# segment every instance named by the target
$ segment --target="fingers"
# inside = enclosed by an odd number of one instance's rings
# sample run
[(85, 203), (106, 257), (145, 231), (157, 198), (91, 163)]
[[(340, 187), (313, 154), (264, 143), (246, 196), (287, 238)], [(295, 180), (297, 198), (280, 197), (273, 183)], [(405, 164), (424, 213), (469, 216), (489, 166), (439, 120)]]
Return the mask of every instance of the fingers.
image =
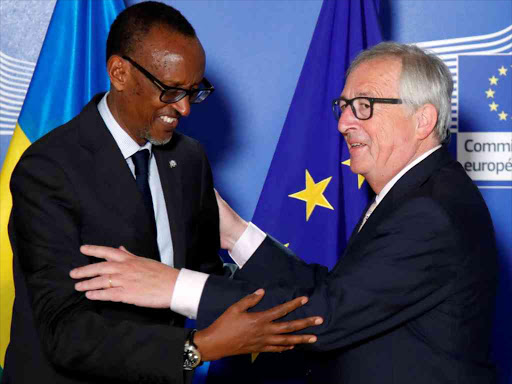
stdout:
[(272, 324), (273, 330), (275, 334), (289, 333), (299, 331), (309, 327), (319, 325), (323, 323), (323, 318), (316, 316), (307, 318), (284, 322), (276, 322)]
[(313, 343), (317, 341), (317, 336), (313, 335), (276, 335), (268, 337), (266, 341), (269, 346), (281, 346), (285, 347), (293, 346), (299, 344), (308, 344)]
[(271, 321), (278, 319), (287, 315), (287, 314), (304, 305), (308, 302), (308, 297), (299, 297), (292, 300), (282, 304), (274, 307), (266, 311), (262, 312), (266, 319)]
[(125, 248), (119, 249), (109, 247), (92, 245), (82, 245), (79, 250), (85, 255), (104, 259), (110, 261), (115, 261), (120, 262), (124, 261), (129, 253)]
[(86, 291), (102, 289), (111, 289), (117, 286), (116, 281), (117, 277), (116, 275), (106, 274), (108, 275), (101, 276), (88, 280), (83, 281), (75, 284), (75, 289), (78, 291)]
[(264, 294), (264, 290), (262, 289), (258, 289), (258, 290), (251, 294), (246, 296), (231, 306), (230, 309), (234, 310), (238, 312), (244, 312), (248, 310), (250, 308), (256, 305), (262, 298)]
[(84, 245), (79, 248), (84, 255), (91, 256), (107, 260), (106, 262), (97, 263), (73, 269), (70, 273), (70, 276), (75, 279), (79, 279), (101, 275), (118, 273), (118, 266), (114, 263), (109, 263), (108, 261), (121, 262), (126, 260), (128, 255), (135, 256), (130, 253), (122, 246), (118, 249), (109, 247), (90, 245)]
[(114, 263), (106, 262), (97, 263), (88, 265), (81, 267), (76, 268), (70, 271), (70, 276), (75, 279), (80, 279), (84, 278), (100, 276), (100, 275), (113, 274), (118, 273), (119, 266)]
[(121, 245), (119, 248), (121, 250), (129, 254), (129, 255), (137, 257), (136, 255), (128, 251), (125, 247)]
[(291, 346), (268, 346), (264, 348), (263, 348), (262, 352), (282, 352), (293, 349), (295, 347)]
[(85, 294), (88, 300), (99, 301), (125, 302), (123, 300), (123, 294), (124, 290), (121, 286), (116, 288), (105, 290), (99, 290), (87, 291)]

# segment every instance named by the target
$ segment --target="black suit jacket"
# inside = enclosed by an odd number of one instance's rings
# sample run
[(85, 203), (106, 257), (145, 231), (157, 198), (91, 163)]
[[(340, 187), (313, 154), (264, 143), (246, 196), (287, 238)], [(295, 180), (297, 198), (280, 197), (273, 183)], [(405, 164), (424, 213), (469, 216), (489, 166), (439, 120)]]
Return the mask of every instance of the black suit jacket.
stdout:
[(496, 280), (496, 251), (493, 227), (488, 210), (479, 192), (460, 165), (451, 159), (446, 149), (441, 148), (407, 172), (386, 195), (359, 233), (355, 230), (343, 255), (331, 272), (319, 265), (307, 265), (271, 238), (267, 238), (242, 269), (235, 276), (238, 281), (231, 282), (212, 276), (207, 281), (200, 303), (198, 324), (205, 327), (230, 304), (245, 294), (263, 285), (267, 292), (257, 309), (267, 308), (301, 295), (310, 296), (309, 304), (286, 316), (289, 320), (318, 314), (325, 319), (323, 325), (306, 330), (318, 335), (318, 342), (305, 348), (313, 352), (309, 356), (307, 375), (312, 383), (375, 384), (423, 384), (442, 383), (485, 384), (494, 382), (494, 370), (488, 359)]
[[(183, 383), (183, 346), (188, 331), (183, 328), (184, 320), (167, 309), (156, 310), (115, 303), (100, 303), (87, 300), (83, 294), (74, 290), (74, 282), (69, 276), (70, 269), (93, 262), (79, 252), (80, 244), (95, 244), (116, 247), (123, 245), (135, 254), (158, 259), (158, 248), (150, 221), (134, 179), (118, 147), (99, 114), (97, 104), (103, 95), (97, 95), (75, 119), (51, 132), (30, 146), (22, 157), (13, 174), (11, 182), (13, 201), (9, 230), (14, 256), (14, 275), (16, 294), (12, 320), (11, 341), (7, 351), (3, 383)], [(211, 273), (221, 272), (222, 265), (218, 256), (218, 215), (210, 167), (201, 146), (194, 140), (175, 132), (169, 145), (153, 147), (166, 202), (174, 249), (174, 265)], [(170, 160), (176, 161), (177, 167), (169, 167)]]

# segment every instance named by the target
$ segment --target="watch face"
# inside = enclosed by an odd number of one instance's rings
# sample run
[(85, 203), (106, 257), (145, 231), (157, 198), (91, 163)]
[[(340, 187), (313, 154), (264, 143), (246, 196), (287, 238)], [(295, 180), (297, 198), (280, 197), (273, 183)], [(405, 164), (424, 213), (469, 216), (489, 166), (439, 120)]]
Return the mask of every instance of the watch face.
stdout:
[(195, 368), (200, 364), (201, 360), (201, 356), (198, 350), (192, 345), (187, 342), (185, 345), (184, 352), (184, 358), (183, 369), (187, 370), (191, 370)]

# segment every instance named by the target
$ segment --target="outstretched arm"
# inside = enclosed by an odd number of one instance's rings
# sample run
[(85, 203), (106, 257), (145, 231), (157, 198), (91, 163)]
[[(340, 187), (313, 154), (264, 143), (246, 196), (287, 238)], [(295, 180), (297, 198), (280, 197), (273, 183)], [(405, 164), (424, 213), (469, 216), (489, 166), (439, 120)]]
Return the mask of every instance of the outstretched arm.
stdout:
[[(197, 332), (195, 340), (204, 360), (212, 360), (227, 356), (255, 352), (279, 352), (293, 348), (294, 344), (313, 343), (318, 339), (312, 334), (299, 335), (288, 334), (322, 323), (322, 319), (316, 316), (284, 322), (277, 321), (308, 302), (307, 297), (299, 297), (261, 312), (249, 312), (248, 310), (259, 302), (264, 295), (264, 291), (260, 289), (227, 308), (209, 327)], [(71, 277), (78, 279), (91, 278), (77, 283), (74, 287), (79, 291), (84, 291), (89, 300), (113, 301), (156, 308), (169, 308), (175, 284), (179, 271), (161, 263), (134, 255), (122, 247), (118, 249), (99, 246), (82, 246), (81, 251), (87, 255), (105, 259), (105, 261), (74, 269), (70, 273)]]
[[(331, 272), (316, 265), (308, 265), (289, 255), (289, 251), (268, 236), (254, 254), (237, 274), (234, 281), (226, 282), (212, 276), (208, 279), (202, 294), (198, 315), (198, 326), (207, 326), (228, 305), (260, 285), (268, 292), (255, 309), (260, 310), (302, 295), (309, 297), (309, 303), (288, 315), (284, 320), (307, 317), (313, 314), (321, 316), (325, 322), (311, 331), (318, 336), (318, 341), (307, 348), (324, 351), (348, 346), (387, 331), (426, 312), (449, 297), (461, 256), (453, 237), (453, 229), (445, 212), (433, 201), (423, 198), (406, 202), (381, 222), (367, 241), (355, 244)], [(268, 284), (263, 284), (273, 269), (279, 271)]]

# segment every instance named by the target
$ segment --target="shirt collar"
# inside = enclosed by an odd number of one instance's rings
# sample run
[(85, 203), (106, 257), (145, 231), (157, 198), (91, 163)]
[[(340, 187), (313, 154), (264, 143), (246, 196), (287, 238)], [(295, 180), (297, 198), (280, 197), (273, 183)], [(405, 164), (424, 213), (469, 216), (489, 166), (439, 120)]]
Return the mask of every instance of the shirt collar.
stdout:
[(417, 158), (405, 167), (387, 183), (381, 191), (375, 198), (377, 204), (381, 203), (380, 202), (396, 183), (401, 177), (416, 165), (422, 161), (430, 155), (437, 150), (443, 146), (439, 145), (426, 152)]
[(141, 146), (131, 138), (127, 132), (120, 126), (113, 116), (108, 106), (107, 99), (108, 91), (98, 104), (97, 108), (108, 129), (112, 135), (122, 153), (125, 160), (129, 158), (141, 149), (148, 149), (151, 157), (152, 153), (152, 145), (149, 141), (143, 146)]

